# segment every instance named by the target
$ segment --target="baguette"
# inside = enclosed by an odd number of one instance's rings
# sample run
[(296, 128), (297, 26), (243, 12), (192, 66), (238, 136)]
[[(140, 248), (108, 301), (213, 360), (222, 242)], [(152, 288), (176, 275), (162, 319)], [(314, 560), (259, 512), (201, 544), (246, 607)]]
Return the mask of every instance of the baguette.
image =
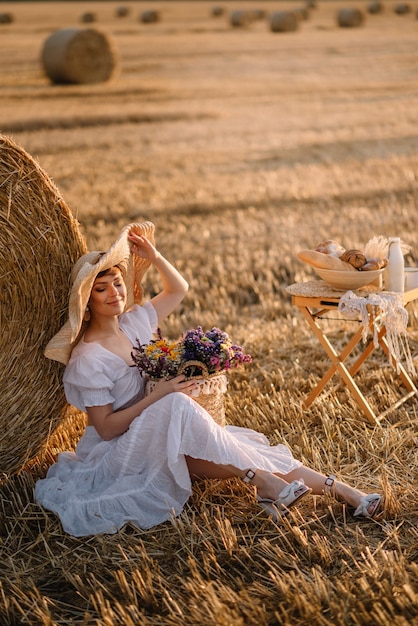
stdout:
[(302, 261), (311, 265), (311, 266), (326, 269), (350, 271), (358, 271), (351, 264), (340, 260), (341, 259), (330, 254), (326, 254), (313, 250), (303, 250), (297, 253), (297, 257)]

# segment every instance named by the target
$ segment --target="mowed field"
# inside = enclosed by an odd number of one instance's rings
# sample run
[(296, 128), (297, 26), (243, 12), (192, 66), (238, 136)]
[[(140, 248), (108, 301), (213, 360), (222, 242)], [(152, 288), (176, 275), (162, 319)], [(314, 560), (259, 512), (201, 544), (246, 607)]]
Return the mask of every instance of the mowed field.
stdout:
[[(296, 252), (332, 238), (348, 248), (362, 248), (372, 236), (400, 236), (411, 248), (406, 264), (418, 266), (418, 34), (417, 3), (406, 16), (394, 14), (395, 3), (385, 2), (382, 14), (367, 14), (367, 3), (318, 2), (295, 33), (271, 33), (268, 16), (275, 11), (302, 7), (298, 2), (191, 2), (127, 2), (128, 16), (117, 18), (115, 2), (1, 2), (0, 11), (14, 16), (11, 24), (0, 24), (0, 130), (28, 151), (55, 182), (76, 218), (91, 250), (108, 247), (127, 223), (146, 219), (155, 222), (157, 245), (186, 276), (191, 288), (181, 308), (168, 320), (163, 332), (173, 337), (196, 325), (222, 327), (253, 356), (253, 363), (231, 374), (226, 402), (228, 423), (260, 429), (274, 443), (287, 442), (296, 456), (315, 469), (334, 474), (364, 490), (384, 493), (385, 508), (375, 521), (358, 521), (345, 506), (329, 498), (309, 497), (281, 524), (273, 524), (257, 506), (253, 491), (237, 481), (199, 484), (180, 518), (145, 532), (129, 526), (114, 535), (76, 539), (64, 534), (57, 518), (33, 503), (33, 487), (62, 449), (74, 449), (84, 421), (74, 413), (45, 444), (45, 448), (17, 475), (4, 476), (0, 488), (0, 625), (87, 625), (299, 626), (418, 625), (418, 502), (417, 403), (414, 397), (373, 426), (365, 417), (336, 376), (309, 410), (301, 402), (328, 366), (327, 358), (285, 290), (289, 284), (316, 278), (311, 268), (297, 260)], [(45, 75), (40, 59), (44, 42), (53, 31), (66, 27), (95, 28), (109, 35), (118, 58), (118, 68), (110, 82), (90, 85), (52, 85)], [(356, 376), (359, 385), (378, 414), (402, 394), (397, 375), (377, 350)], [(338, 28), (336, 12), (346, 6), (362, 7), (366, 19), (360, 28)], [(356, 325), (336, 315), (326, 325), (337, 346), (343, 346)], [(264, 10), (266, 15), (246, 28), (231, 28), (228, 16), (236, 9)], [(413, 304), (409, 309), (409, 346), (418, 368), (417, 312)], [(142, 24), (137, 17), (146, 9), (157, 9), (162, 19), (154, 24)], [(144, 285), (149, 294), (158, 288), (157, 276), (150, 270)], [(89, 11), (96, 15), (93, 24), (82, 24), (80, 16)], [(212, 17), (214, 4), (224, 7), (224, 15)]]

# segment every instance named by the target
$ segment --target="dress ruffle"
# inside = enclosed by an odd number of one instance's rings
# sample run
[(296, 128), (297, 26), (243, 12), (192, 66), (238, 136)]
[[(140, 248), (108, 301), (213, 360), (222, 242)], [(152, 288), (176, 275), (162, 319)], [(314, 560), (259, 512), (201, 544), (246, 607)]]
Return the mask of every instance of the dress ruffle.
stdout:
[(159, 400), (145, 410), (134, 420), (126, 433), (110, 441), (103, 441), (92, 426), (87, 427), (74, 453), (66, 452), (60, 454), (57, 463), (50, 468), (46, 478), (38, 481), (35, 487), (35, 497), (38, 502), (59, 516), (65, 531), (74, 536), (84, 536), (102, 533), (114, 533), (129, 521), (143, 530), (157, 525), (180, 513), (191, 494), (191, 482), (185, 458), (189, 456), (225, 465), (230, 464), (242, 469), (254, 467), (284, 474), (300, 466), (285, 445), (271, 446), (265, 436), (250, 429), (231, 426), (220, 427), (201, 406), (184, 394), (172, 393)]

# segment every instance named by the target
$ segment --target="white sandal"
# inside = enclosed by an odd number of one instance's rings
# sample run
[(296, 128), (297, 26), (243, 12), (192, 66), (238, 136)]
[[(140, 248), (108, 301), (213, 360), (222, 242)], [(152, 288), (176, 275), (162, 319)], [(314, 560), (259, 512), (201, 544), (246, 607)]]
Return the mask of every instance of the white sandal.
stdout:
[[(300, 500), (311, 492), (311, 489), (305, 486), (303, 479), (295, 480), (288, 484), (280, 493), (276, 500), (261, 497), (257, 495), (257, 502), (268, 514), (272, 516), (273, 521), (277, 522), (282, 517), (288, 514), (289, 510)], [(255, 476), (256, 470), (250, 469), (247, 472), (243, 480), (247, 483), (251, 482)]]
[(377, 513), (381, 503), (382, 497), (378, 494), (374, 493), (366, 495), (361, 498), (360, 503), (356, 509), (353, 515), (356, 516), (362, 516), (368, 518), (373, 518)]
[[(382, 497), (378, 494), (375, 493), (367, 495), (361, 497), (360, 503), (352, 515), (356, 516), (362, 516), (368, 518), (373, 518), (377, 513), (381, 503)], [(336, 496), (335, 489), (333, 490), (334, 483), (336, 479), (334, 475), (329, 475), (325, 481), (324, 494), (327, 495), (332, 495)], [(371, 508), (371, 512), (369, 511)]]

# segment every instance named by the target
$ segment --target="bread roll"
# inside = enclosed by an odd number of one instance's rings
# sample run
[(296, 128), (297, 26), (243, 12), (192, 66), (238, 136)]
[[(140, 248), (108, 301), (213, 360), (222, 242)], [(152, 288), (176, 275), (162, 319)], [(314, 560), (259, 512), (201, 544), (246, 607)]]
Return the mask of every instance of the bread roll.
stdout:
[(338, 243), (337, 241), (333, 240), (328, 240), (320, 243), (315, 249), (317, 251), (326, 254), (330, 254), (334, 256), (339, 257), (345, 252), (345, 248)]
[(361, 267), (361, 271), (367, 271), (376, 270), (380, 269), (385, 268), (388, 262), (387, 259), (383, 258), (368, 258), (366, 264)]
[(357, 249), (351, 249), (346, 251), (340, 256), (341, 260), (349, 263), (357, 269), (361, 268), (365, 265), (367, 261), (366, 257), (363, 252)]
[(314, 267), (329, 269), (351, 271), (357, 271), (351, 264), (343, 261), (339, 258), (330, 254), (326, 254), (313, 250), (303, 250), (297, 253), (298, 258)]

